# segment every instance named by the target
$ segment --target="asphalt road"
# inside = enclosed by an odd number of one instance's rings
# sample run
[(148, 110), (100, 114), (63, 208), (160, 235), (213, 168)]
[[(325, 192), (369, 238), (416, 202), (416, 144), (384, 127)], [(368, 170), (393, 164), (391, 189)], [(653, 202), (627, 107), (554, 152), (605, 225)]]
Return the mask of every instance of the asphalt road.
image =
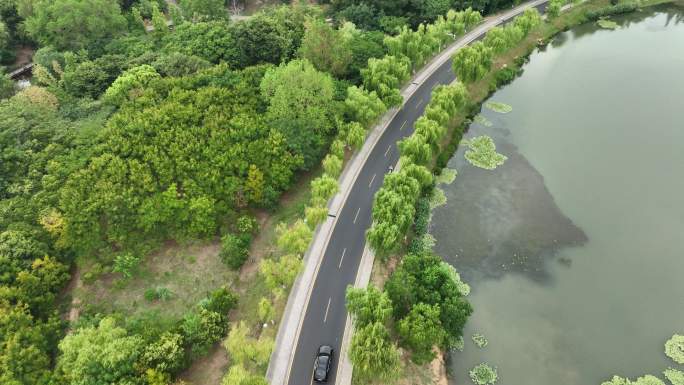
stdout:
[[(371, 211), (374, 194), (381, 187), (385, 173), (398, 162), (399, 154), (396, 142), (413, 133), (415, 121), (421, 116), (435, 86), (452, 83), (455, 79), (449, 60), (430, 75), (408, 100), (390, 123), (372, 151), (358, 176), (340, 213), (315, 280), (302, 325), (287, 383), (291, 385), (309, 385), (312, 381), (314, 359), (319, 346), (324, 344), (331, 345), (339, 355), (347, 314), (345, 306), (345, 291), (348, 286), (354, 284), (365, 244), (365, 233), (372, 223)], [(335, 384), (339, 356), (334, 358), (328, 384)], [(538, 9), (542, 12), (546, 5), (539, 5)]]

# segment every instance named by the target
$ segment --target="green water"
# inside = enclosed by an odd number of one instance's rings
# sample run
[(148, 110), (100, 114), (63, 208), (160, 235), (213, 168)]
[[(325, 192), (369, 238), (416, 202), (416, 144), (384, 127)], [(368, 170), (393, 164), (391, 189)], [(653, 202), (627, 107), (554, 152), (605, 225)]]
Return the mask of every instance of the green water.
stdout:
[[(615, 374), (634, 377), (649, 373), (659, 376), (669, 366), (681, 368), (664, 356), (663, 344), (675, 331), (684, 335), (684, 11), (666, 6), (615, 19), (620, 26), (617, 30), (601, 30), (589, 24), (560, 35), (542, 52), (533, 53), (523, 75), (489, 99), (514, 106), (509, 115), (483, 110), (483, 115), (494, 124), (490, 128), (474, 123), (467, 136), (487, 134), (494, 137), (498, 150), (510, 159), (493, 172), (475, 168), (464, 161), (462, 147), (448, 164), (459, 171), (455, 182), (445, 187), (447, 204), (434, 209), (430, 232), (437, 238), (435, 250), (453, 264), (473, 287), (469, 299), (476, 310), (465, 328), (466, 350), (451, 355), (452, 384), (471, 384), (467, 371), (482, 361), (497, 367), (501, 385), (595, 385)], [(469, 338), (478, 331), (490, 340), (486, 348), (478, 349)]]

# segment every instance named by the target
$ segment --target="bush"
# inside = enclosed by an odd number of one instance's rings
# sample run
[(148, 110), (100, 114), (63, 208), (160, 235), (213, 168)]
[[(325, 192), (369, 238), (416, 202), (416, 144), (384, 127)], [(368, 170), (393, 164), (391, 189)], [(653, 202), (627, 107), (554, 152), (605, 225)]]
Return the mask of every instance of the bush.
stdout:
[(496, 86), (499, 87), (503, 85), (507, 84), (513, 81), (521, 72), (520, 68), (510, 67), (504, 67), (494, 73), (494, 77)]
[(248, 249), (251, 237), (229, 233), (222, 237), (221, 242), (221, 247), (220, 256), (223, 262), (231, 268), (236, 270), (240, 268), (248, 258), (249, 251)]
[(228, 313), (231, 309), (235, 307), (238, 301), (238, 296), (228, 289), (224, 287), (216, 290), (212, 292), (208, 298), (204, 301), (202, 307), (213, 312), (224, 315)]
[(616, 15), (628, 13), (635, 11), (638, 7), (637, 3), (631, 2), (612, 6), (606, 7), (593, 11), (587, 11), (586, 14), (587, 19), (592, 20), (597, 20), (600, 18), (612, 15)]

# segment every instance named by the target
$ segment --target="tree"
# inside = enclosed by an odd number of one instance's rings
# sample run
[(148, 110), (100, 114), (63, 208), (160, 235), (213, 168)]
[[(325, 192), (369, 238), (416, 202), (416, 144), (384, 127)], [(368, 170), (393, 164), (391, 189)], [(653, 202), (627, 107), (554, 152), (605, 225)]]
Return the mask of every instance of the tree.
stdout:
[(249, 330), (244, 321), (240, 321), (237, 325), (233, 326), (224, 342), (224, 346), (227, 350), (232, 361), (240, 365), (250, 364), (258, 366), (263, 366), (268, 363), (274, 343), (272, 339), (262, 336), (258, 339), (249, 336)]
[(362, 125), (355, 121), (348, 124), (347, 130), (346, 143), (348, 146), (358, 150), (362, 147), (365, 140), (366, 135), (366, 131)]
[(365, 288), (356, 288), (349, 286), (346, 291), (346, 305), (348, 310), (353, 316), (357, 327), (361, 327), (371, 323), (378, 322), (383, 324), (388, 320), (392, 313), (392, 305), (386, 293), (379, 291), (376, 287), (372, 286)]
[(153, 34), (155, 38), (160, 40), (169, 33), (169, 28), (167, 22), (166, 16), (161, 12), (157, 4), (154, 4), (152, 12), (152, 25), (154, 29)]
[(15, 89), (14, 82), (8, 75), (0, 71), (0, 99), (5, 99), (11, 97), (14, 93)]
[(323, 20), (318, 18), (308, 19), (305, 25), (306, 30), (299, 49), (300, 56), (308, 60), (320, 71), (328, 72), (337, 77), (343, 77), (348, 74), (352, 57), (349, 44), (350, 39), (338, 30), (336, 30)]
[(259, 319), (263, 322), (267, 322), (274, 318), (275, 313), (272, 302), (267, 298), (263, 297), (259, 300), (257, 312)]
[(225, 0), (180, 0), (179, 4), (185, 18), (194, 21), (203, 21), (219, 19), (228, 19), (228, 13), (225, 4)]
[(484, 77), (491, 68), (493, 54), (492, 49), (486, 46), (481, 41), (465, 47), (457, 51), (453, 58), (452, 67), (454, 72), (461, 82), (468, 83), (477, 81)]
[(277, 241), (278, 247), (288, 253), (302, 255), (308, 248), (312, 238), (312, 230), (300, 219), (295, 222), (292, 226), (288, 228), (282, 223), (277, 226), (276, 231), (278, 235), (278, 239)]
[(546, 9), (546, 14), (547, 14), (549, 18), (554, 18), (559, 16), (562, 7), (564, 3), (564, 0), (551, 0), (548, 5)]
[(139, 336), (128, 336), (126, 330), (116, 326), (114, 319), (110, 318), (103, 318), (97, 327), (86, 327), (78, 330), (74, 333), (66, 336), (59, 344), (61, 355), (58, 362), (58, 368), (62, 372), (67, 383), (71, 385), (101, 385), (118, 384), (122, 385), (136, 383), (138, 375), (135, 365), (142, 352), (143, 342)]
[(324, 206), (309, 206), (305, 208), (305, 216), (307, 225), (313, 229), (319, 224), (323, 222), (327, 219), (328, 215), (328, 208)]
[(291, 57), (299, 42), (294, 42), (286, 26), (277, 19), (264, 13), (260, 13), (252, 17), (239, 23), (235, 23), (231, 28), (231, 35), (238, 50), (235, 52), (235, 56), (229, 62), (237, 68), (244, 68), (255, 64), (270, 63), (277, 64), (285, 62)]
[(264, 276), (265, 281), (270, 290), (283, 289), (287, 290), (293, 284), (296, 277), (302, 268), (302, 262), (300, 258), (295, 255), (285, 255), (277, 259), (265, 259), (260, 263), (259, 268), (260, 273)]
[(193, 74), (203, 69), (210, 67), (211, 63), (204, 59), (197, 56), (183, 54), (178, 52), (162, 55), (153, 62), (151, 64), (160, 75), (172, 77), (179, 77)]
[(349, 356), (354, 368), (355, 375), (362, 379), (389, 380), (396, 377), (399, 366), (399, 353), (395, 345), (390, 342), (388, 329), (381, 322), (375, 322), (356, 329), (352, 338), (350, 349)]
[(343, 160), (335, 155), (329, 154), (323, 159), (322, 165), (325, 173), (335, 178), (339, 176), (342, 170)]
[(126, 31), (126, 21), (121, 12), (117, 2), (106, 0), (38, 0), (32, 8), (33, 12), (25, 21), (25, 27), (28, 34), (43, 46), (51, 45), (61, 50), (100, 49), (104, 42)]
[(184, 342), (182, 335), (174, 332), (165, 332), (157, 339), (145, 347), (141, 357), (141, 361), (146, 367), (151, 368), (161, 373), (175, 374), (184, 367), (184, 363), (185, 353), (183, 348)]
[(523, 36), (525, 36), (534, 28), (541, 24), (542, 20), (541, 16), (536, 8), (527, 8), (523, 13), (523, 14), (515, 18), (513, 22), (513, 25), (520, 28), (523, 33)]
[(339, 188), (338, 181), (334, 178), (326, 174), (315, 179), (311, 183), (311, 189), (312, 201), (317, 202), (327, 202), (331, 198), (338, 192)]
[(265, 378), (255, 375), (251, 374), (248, 370), (246, 370), (242, 364), (237, 364), (231, 366), (222, 381), (222, 385), (267, 385), (268, 383)]
[(266, 117), (268, 121), (284, 135), (290, 148), (303, 156), (305, 168), (311, 167), (321, 154), (326, 137), (330, 134), (333, 128), (332, 120), (329, 112), (333, 104), (334, 92), (333, 82), (329, 75), (318, 71), (307, 60), (294, 60), (267, 71), (261, 83), (261, 89), (263, 96), (267, 98), (269, 102)]
[(347, 89), (347, 96), (344, 102), (350, 119), (359, 122), (365, 127), (369, 127), (386, 111), (386, 107), (375, 91), (369, 92), (362, 88), (352, 86)]
[(248, 249), (250, 240), (249, 237), (228, 233), (221, 238), (221, 249), (220, 256), (224, 263), (225, 263), (232, 269), (237, 270), (242, 266), (249, 256), (249, 249)]
[(210, 347), (224, 335), (227, 327), (226, 316), (202, 307), (196, 311), (188, 314), (181, 320), (180, 329), (184, 340), (190, 348), (190, 354), (191, 358), (196, 358), (207, 353)]
[(106, 91), (104, 97), (107, 102), (119, 107), (125, 102), (133, 98), (142, 92), (143, 88), (150, 84), (153, 81), (160, 78), (160, 76), (151, 65), (142, 65), (128, 70), (118, 77)]
[(413, 163), (420, 165), (426, 165), (432, 160), (432, 149), (426, 138), (422, 135), (414, 133), (413, 135), (398, 142), (399, 149), (402, 156), (408, 158)]
[(105, 55), (93, 61), (88, 60), (77, 64), (71, 64), (67, 65), (61, 77), (63, 84), (65, 90), (73, 96), (78, 97), (88, 96), (92, 98), (98, 98), (121, 73), (125, 65), (123, 56), (115, 55)]
[(185, 22), (179, 25), (175, 26), (174, 32), (165, 36), (163, 41), (164, 45), (163, 50), (168, 53), (172, 53), (176, 52), (191, 56), (196, 56), (215, 64), (222, 61), (226, 61), (232, 64), (235, 62), (239, 47), (234, 40), (231, 27), (227, 21), (221, 20), (200, 22), (195, 23)]
[(401, 343), (404, 346), (412, 350), (411, 360), (420, 365), (430, 362), (435, 356), (433, 346), (442, 346), (445, 336), (445, 332), (440, 321), (440, 309), (438, 305), (430, 305), (423, 303), (417, 303), (406, 316), (399, 321), (397, 328)]
[(380, 60), (373, 58), (369, 59), (367, 68), (361, 70), (364, 86), (368, 91), (375, 91), (385, 104), (387, 106), (394, 106), (398, 105), (403, 101), (399, 91), (401, 84), (409, 78), (409, 70), (410, 62), (408, 58), (401, 58), (394, 56), (386, 56)]

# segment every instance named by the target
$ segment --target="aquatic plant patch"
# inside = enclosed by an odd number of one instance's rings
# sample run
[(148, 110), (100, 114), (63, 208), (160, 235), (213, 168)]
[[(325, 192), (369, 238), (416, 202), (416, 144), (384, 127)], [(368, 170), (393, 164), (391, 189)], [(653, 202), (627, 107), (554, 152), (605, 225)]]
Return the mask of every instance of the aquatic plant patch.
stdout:
[(494, 124), (492, 122), (487, 119), (487, 118), (480, 114), (479, 114), (475, 116), (474, 121), (474, 122), (482, 125), (486, 127), (490, 127)]
[(602, 28), (605, 29), (616, 29), (620, 26), (617, 23), (611, 20), (607, 19), (601, 19), (597, 21), (597, 25)]
[(487, 346), (488, 345), (488, 341), (484, 335), (479, 333), (475, 333), (471, 337), (476, 346), (480, 347), (478, 348), (483, 348)]
[(664, 375), (672, 385), (684, 385), (684, 372), (681, 371), (677, 369), (669, 368), (663, 372)]
[(430, 205), (431, 209), (433, 209), (442, 205), (446, 204), (447, 200), (444, 190), (443, 190), (439, 188), (435, 188), (432, 193), (430, 197)]
[(457, 171), (454, 169), (444, 168), (438, 176), (436, 177), (435, 182), (437, 184), (443, 184), (448, 185), (452, 183), (455, 179), (457, 175)]
[(684, 364), (684, 335), (674, 334), (665, 344), (665, 354), (675, 362), (679, 364)]
[(513, 110), (512, 106), (504, 103), (498, 102), (487, 102), (486, 104), (485, 102), (485, 107), (495, 112), (500, 113), (508, 113), (512, 111)]
[(485, 169), (492, 170), (503, 164), (507, 158), (507, 157), (496, 152), (496, 147), (491, 137), (487, 136), (480, 136), (461, 142), (469, 147), (465, 154), (465, 158), (474, 166)]
[(497, 381), (498, 377), (497, 369), (492, 367), (485, 363), (480, 363), (472, 369), (469, 373), (471, 379), (475, 384), (480, 385), (484, 385), (493, 384)]

